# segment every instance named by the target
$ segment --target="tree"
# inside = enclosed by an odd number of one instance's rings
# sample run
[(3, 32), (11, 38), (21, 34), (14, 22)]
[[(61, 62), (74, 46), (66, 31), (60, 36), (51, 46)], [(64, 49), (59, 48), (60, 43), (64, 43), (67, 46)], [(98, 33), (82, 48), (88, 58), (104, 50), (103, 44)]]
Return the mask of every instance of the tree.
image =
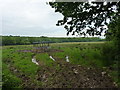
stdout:
[(120, 17), (118, 17), (118, 18), (111, 22), (108, 26), (109, 30), (108, 28), (108, 33), (109, 33), (111, 34), (106, 34), (107, 39), (113, 42), (116, 54), (115, 57), (118, 61), (118, 58), (120, 61)]
[(104, 32), (107, 33), (107, 29), (103, 26), (110, 24), (109, 23), (114, 20), (119, 16), (120, 16), (120, 1), (117, 2), (90, 2), (92, 3), (88, 2), (49, 2), (49, 5), (53, 8), (55, 8), (55, 12), (57, 12), (61, 13), (64, 17), (62, 20), (58, 20), (58, 23), (55, 25), (59, 26), (64, 25), (64, 27), (67, 31), (67, 36), (70, 33), (72, 33), (72, 35), (75, 35), (76, 32), (78, 35), (84, 35), (84, 36), (88, 34), (88, 35), (92, 36), (96, 35), (100, 35)]

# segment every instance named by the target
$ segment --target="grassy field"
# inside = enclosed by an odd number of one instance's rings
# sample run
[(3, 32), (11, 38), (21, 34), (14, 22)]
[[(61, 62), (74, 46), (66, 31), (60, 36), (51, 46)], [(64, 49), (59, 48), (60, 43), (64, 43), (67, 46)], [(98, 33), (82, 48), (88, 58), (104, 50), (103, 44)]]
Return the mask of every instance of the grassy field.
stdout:
[[(69, 77), (70, 79), (75, 78), (72, 72), (70, 71), (71, 67), (74, 67), (73, 71), (77, 73), (80, 71), (75, 71), (76, 69), (79, 64), (82, 69), (85, 68), (85, 70), (81, 70), (86, 72), (83, 72), (84, 73), (89, 72), (89, 71), (87, 72), (86, 69), (87, 68), (92, 68), (90, 71), (98, 73), (97, 72), (97, 70), (103, 72), (103, 71), (107, 72), (113, 81), (114, 82), (119, 83), (117, 79), (118, 77), (117, 78), (118, 75), (117, 70), (110, 70), (109, 67), (106, 66), (106, 63), (103, 57), (102, 48), (104, 46), (104, 42), (76, 42), (71, 43), (55, 43), (49, 45), (51, 46), (47, 51), (47, 52), (40, 50), (39, 51), (41, 52), (35, 52), (35, 50), (33, 46), (31, 45), (21, 45), (7, 46), (3, 46), (2, 51), (2, 73), (3, 85), (3, 89), (10, 88), (35, 88), (56, 87), (68, 87), (66, 88), (73, 87), (79, 87), (79, 84), (78, 86), (71, 83), (69, 82), (71, 81), (65, 81), (65, 83), (63, 83), (64, 82), (59, 80), (60, 77), (63, 81), (65, 77), (59, 75), (62, 74), (70, 76)], [(32, 62), (32, 58), (35, 57), (37, 62), (40, 64), (38, 65), (36, 65), (36, 64)], [(66, 62), (66, 56), (70, 57), (69, 58), (69, 62)], [(117, 64), (115, 64), (110, 67), (115, 68), (117, 67)], [(54, 61), (51, 59), (50, 58), (51, 55), (56, 61)], [(89, 87), (90, 87), (91, 84), (85, 84)], [(74, 80), (74, 81), (72, 82), (77, 83), (77, 79), (76, 82), (75, 81), (75, 79)], [(61, 82), (62, 83), (58, 83), (57, 81)], [(80, 86), (83, 87), (88, 87), (86, 86)], [(91, 77), (95, 77), (93, 76), (91, 75)], [(101, 86), (97, 86), (95, 87), (99, 87)], [(98, 77), (97, 75), (95, 76)]]

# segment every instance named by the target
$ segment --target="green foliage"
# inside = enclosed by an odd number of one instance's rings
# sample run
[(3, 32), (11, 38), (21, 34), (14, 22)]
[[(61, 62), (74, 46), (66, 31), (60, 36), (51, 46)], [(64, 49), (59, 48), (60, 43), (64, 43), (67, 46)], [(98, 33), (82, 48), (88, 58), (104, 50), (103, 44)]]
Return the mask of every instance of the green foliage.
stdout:
[[(109, 63), (107, 59), (108, 59), (107, 57), (105, 58), (104, 56), (107, 56), (108, 53), (107, 53), (112, 46), (112, 44), (108, 44), (108, 45), (103, 42), (77, 42), (73, 43), (55, 43), (51, 44), (51, 49), (56, 49), (61, 51), (62, 52), (57, 52), (39, 53), (25, 52), (18, 52), (18, 50), (28, 50), (32, 49), (31, 45), (25, 45), (7, 46), (3, 46), (3, 83), (5, 88), (8, 85), (10, 88), (15, 87), (23, 87), (23, 82), (20, 81), (22, 80), (15, 75), (23, 74), (30, 78), (30, 80), (29, 81), (35, 84), (41, 88), (44, 83), (41, 81), (39, 81), (35, 78), (37, 78), (37, 73), (40, 73), (36, 71), (38, 71), (43, 69), (44, 71), (43, 67), (47, 67), (49, 68), (54, 67), (55, 70), (61, 70), (61, 67), (55, 62), (51, 59), (49, 58), (49, 54), (50, 55), (57, 60), (59, 60), (64, 63), (66, 62), (66, 56), (69, 56), (70, 64), (74, 64), (81, 65), (87, 67), (92, 67), (97, 68), (108, 67), (110, 66), (105, 63)], [(113, 73), (112, 71), (110, 72), (114, 80), (118, 83), (120, 82), (117, 80), (118, 72), (113, 70)], [(12, 66), (18, 69), (20, 73), (16, 74), (14, 74), (10, 69), (9, 71), (11, 65)], [(40, 66), (36, 65), (37, 64), (32, 63), (32, 59), (35, 54), (35, 56), (38, 63), (39, 61)], [(112, 68), (117, 68), (118, 63), (110, 63)], [(105, 48), (106, 52), (104, 53), (101, 51)], [(108, 47), (108, 49), (107, 49), (104, 47)], [(110, 55), (112, 53), (111, 51)], [(109, 45), (111, 46), (108, 46)]]
[(118, 17), (118, 18), (114, 20), (114, 21), (109, 24), (109, 28), (107, 33), (106, 36), (106, 37), (109, 42), (107, 43), (106, 44), (104, 48), (103, 49), (103, 54), (105, 55), (106, 59), (105, 61), (109, 60), (107, 61), (112, 63), (110, 65), (115, 61), (119, 61), (120, 59), (119, 60), (120, 56), (120, 17)]
[(48, 37), (50, 38), (46, 37), (27, 37), (13, 36), (2, 36), (2, 45), (26, 45), (33, 44), (33, 42), (36, 42), (49, 41), (52, 43), (56, 43), (69, 42), (91, 42), (95, 41), (93, 42), (100, 41), (104, 41), (106, 40), (102, 39), (96, 37), (86, 38), (81, 38), (83, 37), (79, 38), (80, 37), (76, 38), (58, 38)]
[(113, 64), (115, 60), (116, 53), (116, 49), (115, 51), (116, 47), (114, 47), (114, 43), (112, 42), (109, 42), (105, 43), (105, 44), (102, 49), (102, 53), (104, 56), (103, 57), (103, 61), (105, 65), (109, 66)]
[(21, 79), (12, 74), (11, 71), (10, 71), (5, 63), (2, 63), (3, 68), (2, 77), (3, 84), (2, 85), (3, 90), (6, 90), (12, 88), (10, 89), (17, 88), (23, 88), (20, 86), (22, 82)]
[(114, 44), (113, 48), (114, 46), (116, 53), (116, 59), (119, 60), (120, 56), (120, 18), (119, 16), (116, 20), (110, 23), (108, 33), (107, 34), (107, 38), (108, 40), (113, 42)]
[[(107, 22), (108, 18), (111, 22), (112, 21), (120, 14), (120, 2), (106, 2), (106, 4), (103, 2), (90, 2), (92, 3), (88, 2), (49, 2), (49, 5), (56, 10), (55, 11), (55, 12), (59, 12), (60, 13), (64, 16), (62, 20), (58, 20), (58, 23), (55, 25), (59, 26), (64, 25), (64, 27), (67, 31), (67, 36), (69, 33), (73, 33), (71, 34), (74, 35), (77, 33), (79, 35), (85, 35), (89, 34), (91, 36), (97, 35), (101, 35), (101, 33), (106, 29), (102, 27), (105, 25), (108, 25), (109, 22)], [(114, 7), (116, 6), (116, 10), (113, 9), (115, 9)], [(97, 29), (100, 28), (100, 30)], [(86, 32), (85, 30), (86, 28)]]
[(2, 55), (3, 62), (13, 65), (15, 67), (20, 71), (31, 77), (35, 75), (38, 68), (38, 66), (33, 63), (32, 62), (32, 57), (33, 53), (28, 53), (30, 52), (26, 53), (25, 53), (17, 51), (18, 50), (25, 48), (24, 49), (26, 48), (22, 46), (21, 47), (19, 46), (15, 46), (17, 47), (13, 47), (13, 49), (8, 48), (10, 47), (5, 47), (5, 49), (3, 51), (3, 57)]
[(43, 63), (41, 64), (48, 66), (52, 66), (54, 62), (52, 59), (50, 59), (48, 54), (46, 53), (39, 53), (41, 54), (37, 54), (36, 57), (37, 60), (41, 62), (39, 63)]
[[(112, 72), (111, 76), (112, 74), (115, 78), (113, 78), (118, 84), (120, 87), (120, 76), (119, 78), (120, 72), (118, 70), (119, 70), (120, 66), (119, 67), (120, 57), (120, 16), (118, 17), (113, 21), (109, 24), (108, 29), (108, 31), (106, 35), (107, 40), (111, 42), (107, 44), (107, 45), (103, 50), (103, 52), (107, 52), (108, 53), (104, 54), (107, 60), (104, 60), (110, 62), (110, 65), (115, 66), (117, 66), (112, 68), (117, 68), (115, 67), (119, 68), (116, 70), (118, 71), (113, 72)], [(116, 74), (118, 77), (116, 78)]]
[(17, 52), (19, 53), (14, 54), (13, 58), (12, 58), (15, 64), (14, 64), (18, 69), (24, 73), (29, 76), (31, 76), (35, 75), (38, 68), (38, 66), (33, 63), (32, 62), (32, 55), (34, 54), (30, 53), (26, 53), (20, 52), (21, 53)]
[(104, 44), (103, 43), (99, 44), (91, 43), (80, 43), (82, 44), (74, 43), (76, 44), (70, 43), (72, 44), (61, 44), (55, 45), (55, 49), (59, 49), (65, 51), (63, 52), (58, 52), (53, 54), (54, 57), (60, 58), (60, 59), (65, 61), (67, 59), (64, 57), (69, 56), (70, 63), (74, 64), (78, 64), (86, 66), (91, 66), (95, 67), (94, 66), (98, 67), (102, 67), (104, 66), (102, 60), (101, 62), (102, 57), (101, 53), (101, 49)]

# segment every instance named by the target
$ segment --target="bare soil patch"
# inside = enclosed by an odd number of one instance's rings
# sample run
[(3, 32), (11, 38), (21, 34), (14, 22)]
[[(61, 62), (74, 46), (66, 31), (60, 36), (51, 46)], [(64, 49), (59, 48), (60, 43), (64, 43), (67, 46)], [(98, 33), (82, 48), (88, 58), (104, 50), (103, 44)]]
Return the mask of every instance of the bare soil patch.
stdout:
[(37, 49), (34, 49), (30, 50), (18, 50), (18, 52), (26, 52), (39, 53), (43, 53), (47, 52), (48, 53), (59, 52), (63, 52), (63, 50), (53, 49), (47, 50)]
[[(56, 68), (55, 67), (57, 66), (53, 65), (53, 67), (44, 67), (36, 72), (38, 72), (36, 79), (42, 81), (43, 83), (43, 87), (46, 88), (111, 88), (116, 87), (113, 82), (113, 81), (106, 72), (100, 69), (93, 68), (89, 68), (78, 65), (71, 64), (66, 62), (67, 63), (63, 62), (64, 63), (58, 61), (56, 65), (60, 67)], [(104, 74), (102, 73), (105, 72)]]

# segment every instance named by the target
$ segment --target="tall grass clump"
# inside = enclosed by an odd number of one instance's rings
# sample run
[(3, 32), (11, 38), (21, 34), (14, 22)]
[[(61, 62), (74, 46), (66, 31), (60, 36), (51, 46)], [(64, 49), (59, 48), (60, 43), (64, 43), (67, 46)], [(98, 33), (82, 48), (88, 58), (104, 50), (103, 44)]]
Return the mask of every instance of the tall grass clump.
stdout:
[(54, 62), (52, 59), (50, 59), (48, 54), (46, 53), (41, 53), (36, 55), (36, 60), (38, 60), (40, 64), (41, 63), (44, 65), (48, 66), (52, 66)]
[(115, 47), (113, 42), (106, 42), (103, 47), (102, 49), (103, 59), (103, 63), (105, 66), (109, 66), (113, 64), (115, 61), (116, 51), (116, 47)]
[(26, 53), (20, 52), (21, 53), (17, 52), (19, 53), (14, 54), (13, 61), (14, 59), (14, 66), (20, 70), (22, 72), (29, 76), (31, 76), (35, 75), (38, 68), (38, 66), (32, 62), (32, 56), (33, 54), (29, 52), (30, 53)]
[(2, 65), (4, 68), (3, 67), (2, 78), (3, 84), (2, 85), (2, 89), (5, 90), (16, 88), (22, 88), (22, 85), (21, 87), (22, 80), (16, 76), (12, 73), (11, 72), (5, 63), (2, 63)]

